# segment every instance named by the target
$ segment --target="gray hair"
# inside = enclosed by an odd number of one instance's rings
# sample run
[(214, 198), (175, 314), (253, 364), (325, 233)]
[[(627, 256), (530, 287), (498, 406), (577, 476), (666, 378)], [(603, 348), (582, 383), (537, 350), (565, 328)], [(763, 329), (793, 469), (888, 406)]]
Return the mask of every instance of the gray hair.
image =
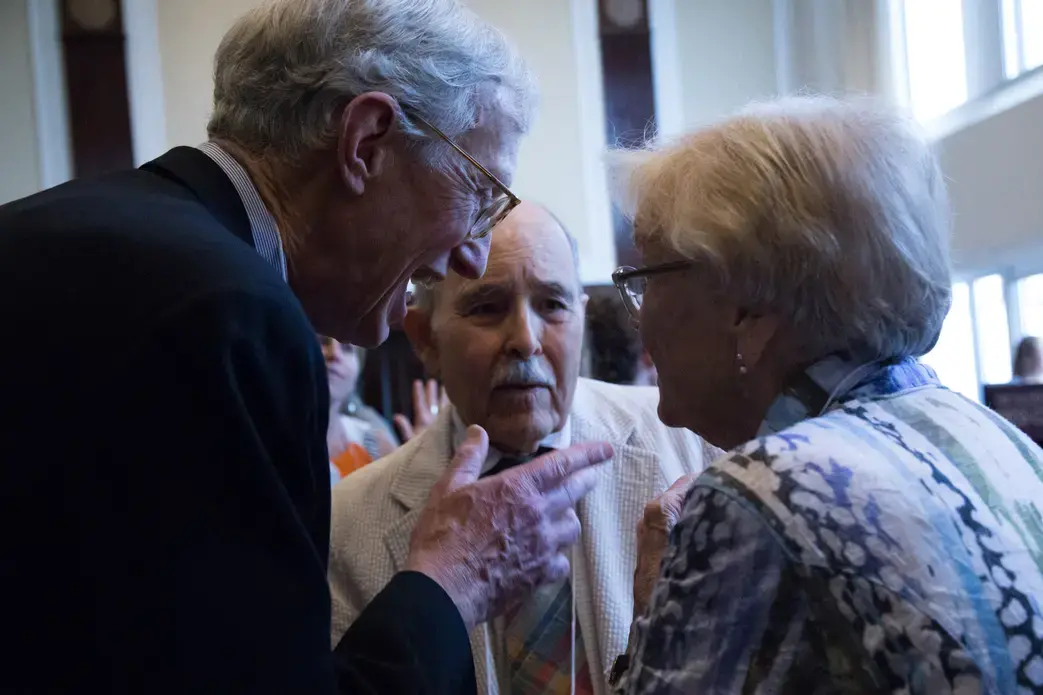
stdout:
[[(411, 300), (411, 306), (423, 313), (428, 315), (434, 310), (436, 297), (441, 283), (433, 285), (426, 285), (416, 284), (413, 288)], [(575, 238), (560, 219), (549, 209), (542, 204), (528, 202), (528, 204), (537, 206), (555, 222), (564, 235), (569, 244), (577, 279), (580, 273), (580, 265), (578, 244)]]
[(528, 129), (535, 103), (535, 90), (531, 74), (502, 34), (455, 0), (274, 0), (244, 15), (224, 36), (215, 58), (214, 109), (208, 125), (209, 137), (229, 140), (255, 154), (268, 153), (287, 161), (323, 148), (335, 140), (337, 115), (351, 98), (373, 90), (393, 96), (406, 111), (400, 114), (403, 129), (416, 139), (431, 165), (446, 148), (408, 116), (416, 113), (453, 138), (474, 128), (484, 107), (500, 110), (524, 132)]
[(943, 176), (929, 145), (912, 120), (872, 100), (800, 97), (753, 105), (724, 122), (649, 150), (621, 154), (616, 171), (626, 213), (634, 220), (637, 243), (658, 242), (696, 262), (719, 291), (749, 309), (778, 314), (801, 340), (808, 359), (847, 349), (870, 360), (922, 355), (934, 346), (951, 302), (949, 243), (950, 211)]

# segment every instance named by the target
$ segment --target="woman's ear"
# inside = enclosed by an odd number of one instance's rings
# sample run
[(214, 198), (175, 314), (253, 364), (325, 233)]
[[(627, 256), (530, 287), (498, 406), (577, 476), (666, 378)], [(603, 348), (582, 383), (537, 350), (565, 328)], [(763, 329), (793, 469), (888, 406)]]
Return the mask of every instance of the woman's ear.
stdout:
[(745, 311), (739, 311), (736, 317), (735, 329), (737, 350), (748, 369), (752, 369), (759, 363), (767, 348), (778, 332), (781, 322), (777, 316), (770, 314), (756, 314)]
[(411, 343), (415, 353), (423, 364), (427, 373), (431, 378), (440, 379), (440, 361), (437, 345), (433, 338), (430, 315), (414, 307), (408, 310), (403, 321), (403, 329)]

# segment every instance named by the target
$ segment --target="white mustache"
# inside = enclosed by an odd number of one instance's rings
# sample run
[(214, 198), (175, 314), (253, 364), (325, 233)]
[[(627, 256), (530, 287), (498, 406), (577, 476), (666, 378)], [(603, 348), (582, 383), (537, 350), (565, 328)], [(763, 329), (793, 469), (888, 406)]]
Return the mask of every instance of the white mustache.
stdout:
[(494, 375), (493, 382), (494, 387), (513, 386), (532, 386), (552, 388), (557, 384), (552, 371), (543, 367), (539, 361), (527, 361), (523, 362), (515, 361), (507, 363), (498, 369)]

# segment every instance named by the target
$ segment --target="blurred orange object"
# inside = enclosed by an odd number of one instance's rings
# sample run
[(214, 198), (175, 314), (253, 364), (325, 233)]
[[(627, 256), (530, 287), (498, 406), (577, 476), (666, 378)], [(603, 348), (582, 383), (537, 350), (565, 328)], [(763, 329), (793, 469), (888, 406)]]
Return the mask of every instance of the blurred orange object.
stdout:
[(367, 451), (361, 446), (355, 443), (350, 443), (347, 448), (332, 460), (332, 462), (339, 472), (342, 479), (352, 472), (372, 462), (372, 460)]

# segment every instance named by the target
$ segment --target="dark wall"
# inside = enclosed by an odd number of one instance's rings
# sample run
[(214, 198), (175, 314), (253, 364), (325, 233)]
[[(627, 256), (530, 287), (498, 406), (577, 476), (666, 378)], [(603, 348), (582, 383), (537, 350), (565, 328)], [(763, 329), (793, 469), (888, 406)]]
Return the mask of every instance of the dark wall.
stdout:
[(76, 177), (92, 176), (133, 166), (132, 138), (126, 73), (125, 44), (119, 0), (111, 0), (112, 14), (100, 16), (108, 21), (95, 24), (70, 12), (68, 2), (62, 2), (63, 32), (63, 47), (72, 147), (73, 172)]
[[(631, 17), (638, 17), (635, 21), (623, 24), (609, 12), (607, 0), (600, 0), (599, 5), (599, 24), (605, 112), (606, 144), (610, 147), (634, 147), (644, 144), (647, 135), (654, 132), (656, 123), (653, 70), (651, 56), (651, 42), (646, 0), (630, 0), (634, 7)], [(639, 265), (639, 256), (632, 240), (632, 230), (629, 222), (613, 210), (613, 229), (618, 265)]]
[(425, 377), (423, 366), (415, 354), (404, 332), (395, 329), (384, 344), (366, 352), (366, 360), (360, 380), (360, 392), (364, 402), (377, 410), (386, 418), (390, 420), (395, 414), (403, 413), (412, 419), (413, 408), (412, 389), (413, 380)]

